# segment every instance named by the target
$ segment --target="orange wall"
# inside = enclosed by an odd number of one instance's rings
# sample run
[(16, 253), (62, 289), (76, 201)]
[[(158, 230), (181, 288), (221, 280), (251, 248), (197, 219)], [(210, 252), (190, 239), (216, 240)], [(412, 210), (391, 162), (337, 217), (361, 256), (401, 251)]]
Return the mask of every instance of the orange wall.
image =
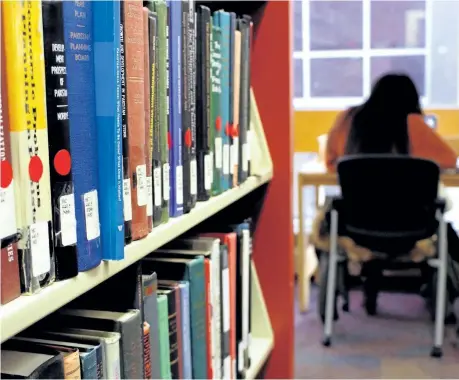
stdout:
[[(298, 152), (317, 151), (318, 147), (317, 142), (317, 137), (322, 134), (327, 133), (339, 111), (334, 110), (330, 111), (296, 111), (294, 114), (294, 151)], [(459, 135), (459, 109), (449, 110), (426, 110), (425, 113), (431, 113), (436, 115), (438, 119), (438, 130), (441, 135), (446, 136), (450, 136)]]

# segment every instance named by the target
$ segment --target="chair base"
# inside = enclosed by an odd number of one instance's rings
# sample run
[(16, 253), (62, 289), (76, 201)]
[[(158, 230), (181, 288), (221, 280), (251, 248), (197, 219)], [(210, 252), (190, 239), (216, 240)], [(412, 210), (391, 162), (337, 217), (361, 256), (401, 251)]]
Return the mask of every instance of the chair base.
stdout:
[(442, 348), (440, 347), (434, 346), (431, 351), (431, 357), (437, 358), (441, 358), (443, 354)]
[(330, 347), (331, 345), (331, 337), (325, 337), (322, 342), (323, 346), (326, 347)]

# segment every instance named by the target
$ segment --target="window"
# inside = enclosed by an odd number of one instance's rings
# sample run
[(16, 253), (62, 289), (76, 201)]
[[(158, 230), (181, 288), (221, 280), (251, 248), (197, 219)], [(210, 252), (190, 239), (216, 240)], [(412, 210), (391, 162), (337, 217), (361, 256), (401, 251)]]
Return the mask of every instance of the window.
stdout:
[(372, 83), (380, 76), (389, 71), (403, 72), (409, 75), (417, 85), (424, 104), (433, 107), (457, 107), (459, 103), (458, 95), (459, 85), (459, 1), (411, 0), (294, 0), (293, 6), (294, 18), (294, 104), (297, 109), (345, 108), (363, 101), (370, 91)]

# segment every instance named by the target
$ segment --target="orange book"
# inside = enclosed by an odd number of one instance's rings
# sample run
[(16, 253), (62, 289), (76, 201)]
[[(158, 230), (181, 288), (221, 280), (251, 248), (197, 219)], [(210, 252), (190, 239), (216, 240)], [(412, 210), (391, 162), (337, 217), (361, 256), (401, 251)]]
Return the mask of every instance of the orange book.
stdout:
[(143, 343), (144, 365), (144, 379), (152, 379), (152, 373), (150, 355), (151, 346), (150, 337), (150, 326), (147, 322), (143, 322)]

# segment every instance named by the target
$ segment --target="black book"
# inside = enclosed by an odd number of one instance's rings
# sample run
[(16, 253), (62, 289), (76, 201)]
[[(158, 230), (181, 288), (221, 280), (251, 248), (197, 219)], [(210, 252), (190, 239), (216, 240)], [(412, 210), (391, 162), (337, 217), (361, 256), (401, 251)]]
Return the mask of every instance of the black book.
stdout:
[(191, 209), (195, 207), (197, 199), (197, 168), (196, 145), (196, 25), (195, 4), (193, 0), (189, 1), (189, 17), (188, 21), (189, 25), (188, 32), (188, 42), (190, 61), (188, 66), (189, 76), (189, 96), (190, 118), (191, 139), (190, 154), (190, 198), (188, 204), (184, 204), (184, 211), (187, 212), (188, 208)]
[(157, 226), (161, 224), (162, 204), (162, 193), (161, 178), (162, 164), (161, 155), (160, 124), (158, 104), (159, 93), (158, 82), (159, 71), (158, 58), (158, 18), (155, 12), (149, 11), (149, 40), (150, 82), (150, 110), (151, 114), (150, 121), (153, 125), (153, 150), (151, 155), (152, 159), (153, 185), (153, 226)]
[(239, 182), (241, 183), (245, 181), (249, 175), (250, 162), (249, 151), (249, 140), (248, 138), (250, 126), (250, 63), (249, 59), (250, 53), (250, 20), (245, 17), (238, 20), (238, 29), (241, 33), (241, 73), (240, 96), (239, 119), (239, 155), (238, 172)]
[(230, 187), (236, 186), (238, 182), (237, 177), (237, 173), (234, 171), (237, 166), (238, 149), (238, 140), (235, 128), (237, 129), (238, 121), (234, 120), (234, 99), (235, 77), (234, 64), (235, 66), (235, 33), (237, 21), (235, 13), (230, 13), (230, 39), (229, 44), (230, 50), (229, 59), (230, 57), (229, 68), (229, 127), (230, 129), (228, 135), (229, 135), (230, 153), (230, 170), (229, 179)]
[(53, 222), (52, 233), (56, 265), (56, 276), (59, 281), (76, 276), (78, 273), (76, 239), (75, 203), (71, 165), (70, 135), (68, 113), (67, 81), (63, 24), (63, 4), (61, 0), (56, 1), (44, 0), (42, 6), (44, 49), (46, 84), (46, 100), (48, 131), (52, 208), (52, 218)]
[(198, 171), (197, 173), (198, 193), (197, 197), (199, 201), (204, 201), (210, 199), (213, 167), (210, 153), (210, 128), (211, 124), (210, 119), (210, 52), (211, 30), (211, 16), (209, 8), (202, 6), (197, 7), (196, 26), (196, 150)]
[(125, 241), (126, 245), (132, 241), (132, 205), (130, 176), (129, 153), (128, 122), (128, 109), (126, 79), (126, 43), (124, 37), (125, 33), (124, 28), (125, 24), (124, 19), (124, 2), (121, 0), (120, 5), (121, 8), (120, 13), (121, 22), (120, 27), (120, 65), (121, 93), (122, 139), (123, 167), (123, 192)]

